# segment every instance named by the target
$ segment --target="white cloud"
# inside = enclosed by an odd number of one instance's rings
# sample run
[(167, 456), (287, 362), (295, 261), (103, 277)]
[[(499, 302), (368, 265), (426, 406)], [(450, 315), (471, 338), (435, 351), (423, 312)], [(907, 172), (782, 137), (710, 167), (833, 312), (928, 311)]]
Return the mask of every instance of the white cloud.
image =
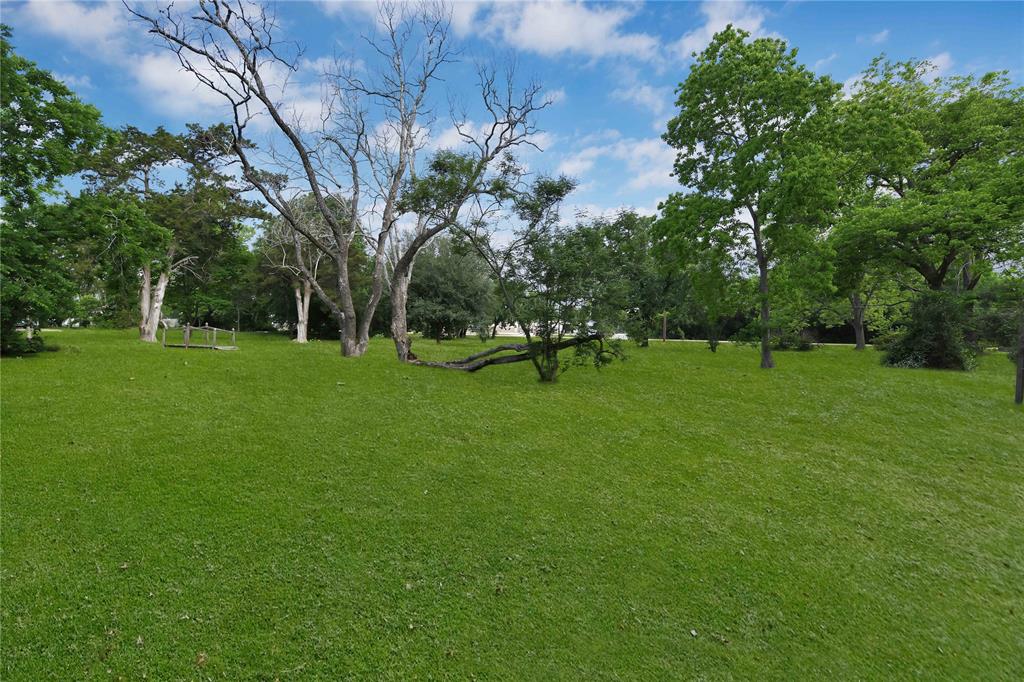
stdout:
[(594, 131), (585, 135), (577, 140), (576, 145), (581, 146), (594, 145), (600, 143), (610, 142), (621, 139), (622, 135), (620, 131), (608, 128)]
[(90, 77), (86, 75), (79, 76), (54, 72), (52, 75), (73, 90), (90, 89), (94, 87)]
[(350, 14), (359, 14), (375, 21), (378, 16), (378, 7), (376, 2), (364, 1), (338, 0), (317, 0), (317, 4), (323, 12), (329, 16), (335, 17), (344, 16)]
[(928, 58), (927, 61), (931, 63), (933, 75), (939, 77), (947, 75), (953, 67), (954, 61), (949, 51), (938, 54)]
[(658, 212), (656, 207), (646, 206), (636, 206), (631, 204), (603, 205), (592, 203), (575, 203), (567, 205), (561, 212), (564, 222), (569, 217), (581, 219), (596, 218), (612, 219), (626, 211), (632, 211), (643, 216), (657, 216)]
[[(366, 20), (377, 22), (380, 18), (378, 6), (376, 2), (345, 0), (318, 0), (317, 4), (328, 17), (340, 17), (353, 16)], [(467, 0), (459, 0), (448, 4), (451, 28), (456, 35), (463, 36), (469, 34), (474, 27), (475, 18), (483, 3)]]
[(581, 176), (590, 171), (599, 157), (608, 151), (606, 147), (591, 146), (593, 147), (586, 147), (579, 151), (563, 159), (557, 169), (558, 173), (570, 176), (577, 177)]
[(137, 85), (145, 92), (148, 103), (157, 109), (182, 116), (187, 116), (202, 112), (210, 112), (210, 108), (216, 108), (216, 113), (221, 113), (226, 106), (226, 100), (221, 96), (200, 83), (193, 74), (184, 70), (176, 56), (169, 52), (159, 52), (134, 57), (128, 65)]
[(673, 88), (669, 86), (654, 86), (644, 83), (634, 83), (627, 86), (614, 89), (610, 94), (613, 99), (631, 104), (640, 108), (648, 110), (653, 115), (652, 128), (656, 131), (660, 132), (666, 129), (671, 109)]
[(682, 58), (686, 58), (695, 52), (699, 53), (709, 44), (714, 35), (731, 24), (735, 27), (747, 31), (755, 38), (767, 35), (763, 27), (766, 14), (762, 9), (750, 3), (742, 1), (730, 2), (708, 2), (701, 3), (700, 11), (705, 17), (705, 24), (683, 35), (673, 46), (675, 52)]
[(552, 105), (556, 105), (565, 101), (567, 97), (566, 92), (564, 88), (557, 88), (559, 89), (550, 90), (545, 92), (542, 101), (548, 102)]
[(624, 162), (631, 176), (626, 188), (633, 190), (641, 190), (659, 188), (678, 188), (678, 182), (671, 174), (675, 159), (675, 150), (659, 138), (647, 138), (640, 140), (625, 140), (619, 143), (613, 151), (613, 157)]
[(586, 147), (563, 159), (557, 170), (561, 173), (577, 177), (584, 176), (591, 171), (599, 160), (606, 158), (619, 162), (624, 165), (628, 180), (623, 187), (628, 190), (668, 189), (678, 187), (678, 182), (671, 174), (675, 159), (675, 151), (659, 138), (648, 138), (640, 139), (624, 138), (609, 144)]
[(627, 56), (647, 60), (655, 59), (659, 53), (659, 41), (656, 37), (643, 33), (625, 31), (623, 26), (636, 13), (633, 7), (589, 5), (579, 1), (555, 2), (548, 0), (535, 0), (530, 2), (500, 3), (493, 5), (482, 26), (483, 34), (497, 37), (519, 50), (534, 52), (549, 57), (570, 53), (595, 58), (609, 56)]
[(862, 74), (856, 74), (847, 78), (842, 85), (842, 93), (845, 99), (851, 97), (860, 87), (862, 80)]
[(477, 12), (480, 7), (479, 3), (464, 0), (451, 5), (451, 26), (457, 35), (462, 36), (469, 34), (474, 25)]
[(106, 59), (111, 59), (121, 54), (125, 50), (124, 32), (128, 25), (123, 6), (119, 3), (47, 2), (36, 0), (19, 8), (34, 30), (58, 37), (78, 48)]
[(839, 56), (837, 52), (832, 52), (828, 57), (817, 60), (813, 66), (813, 70), (817, 71), (828, 65), (834, 61)]
[(435, 134), (430, 134), (427, 148), (433, 150), (447, 149), (452, 150), (457, 149), (466, 143), (453, 125)]
[(859, 43), (881, 44), (887, 41), (890, 35), (890, 29), (884, 29), (876, 33), (858, 36), (856, 41)]

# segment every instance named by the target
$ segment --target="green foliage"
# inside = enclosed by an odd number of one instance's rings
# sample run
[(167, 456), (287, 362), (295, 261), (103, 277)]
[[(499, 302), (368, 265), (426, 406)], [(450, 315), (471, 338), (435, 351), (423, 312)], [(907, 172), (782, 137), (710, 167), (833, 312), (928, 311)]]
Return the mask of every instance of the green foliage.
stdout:
[(450, 216), (458, 215), (458, 209), (467, 199), (467, 193), (489, 197), (497, 201), (514, 199), (516, 193), (511, 185), (523, 171), (509, 154), (499, 160), (492, 174), (488, 175), (488, 164), (475, 154), (441, 150), (432, 156), (424, 172), (406, 182), (397, 208), (400, 213), (415, 213), (435, 221), (446, 222)]
[(656, 248), (652, 217), (641, 216), (632, 211), (624, 211), (611, 220), (599, 219), (593, 223), (604, 235), (605, 247), (610, 253), (615, 277), (621, 284), (622, 289), (620, 293), (624, 316), (623, 326), (630, 339), (641, 345), (647, 345), (648, 339), (661, 333), (663, 315), (667, 315), (675, 326), (685, 314), (682, 309), (689, 293), (686, 279), (676, 260), (659, 257)]
[(45, 205), (45, 198), (53, 192), (61, 178), (81, 170), (92, 149), (99, 143), (105, 132), (97, 109), (82, 102), (61, 82), (14, 52), (9, 29), (3, 25), (0, 30), (0, 134), (4, 142), (0, 159), (0, 218), (2, 225), (3, 256), (0, 260), (0, 351), (15, 341), (13, 330), (19, 322), (58, 316), (65, 312), (75, 289), (70, 267), (73, 257), (72, 245), (78, 238), (56, 214), (60, 211)]
[(838, 118), (839, 139), (850, 162), (846, 182), (851, 203), (840, 226), (851, 249), (871, 261), (916, 271), (933, 291), (942, 289), (958, 274), (964, 288), (972, 289), (993, 264), (1020, 257), (1024, 246), (1024, 190), (1020, 181), (1024, 168), (1024, 89), (1012, 87), (1004, 75), (989, 73), (980, 78), (966, 77), (930, 78), (928, 62), (892, 63), (879, 58), (866, 71), (851, 98), (841, 103)]
[(150, 134), (129, 126), (115, 134), (91, 162), (87, 178), (89, 189), (77, 210), (99, 234), (83, 248), (96, 264), (96, 278), (104, 284), (109, 316), (136, 319), (140, 272), (148, 266), (154, 274), (170, 271), (172, 278), (165, 306), (173, 315), (192, 320), (213, 319), (239, 321), (243, 295), (237, 286), (246, 280), (252, 267), (238, 264), (249, 259), (246, 244), (253, 232), (250, 222), (266, 217), (261, 205), (246, 197), (243, 188), (223, 171), (229, 151), (230, 130), (221, 124), (206, 128), (191, 123), (183, 134), (173, 134), (160, 127)]
[(458, 228), (458, 235), (479, 253), (490, 270), (509, 317), (520, 327), (527, 339), (524, 357), (532, 362), (542, 382), (553, 382), (569, 365), (560, 362), (559, 351), (574, 346), (578, 363), (590, 360), (599, 367), (621, 354), (621, 349), (604, 341), (624, 324), (629, 294), (619, 255), (609, 248), (607, 227), (602, 221), (566, 226), (560, 224), (558, 206), (576, 184), (567, 177), (552, 178), (540, 176), (528, 188), (515, 192), (512, 209), (520, 222), (509, 234), (498, 235), (479, 224)]
[(440, 237), (425, 246), (416, 257), (414, 274), (409, 291), (408, 318), (409, 328), (437, 341), (464, 336), (469, 327), (474, 326), (480, 329), (487, 329), (491, 321), (490, 317), (494, 307), (494, 287), (487, 265), (478, 254), (446, 237)]
[[(333, 254), (324, 253), (307, 237), (294, 231), (281, 216), (272, 216), (260, 222), (253, 250), (259, 255), (257, 267), (261, 274), (255, 277), (254, 285), (259, 295), (269, 297), (266, 303), (266, 317), (282, 324), (293, 324), (297, 319), (293, 289), (304, 281), (308, 271), (329, 296), (337, 290), (337, 264)], [(349, 281), (355, 309), (362, 310), (370, 296), (373, 268), (362, 237), (358, 231), (349, 243), (347, 264)], [(307, 192), (291, 199), (287, 204), (293, 216), (306, 230), (330, 250), (336, 249), (336, 239), (332, 229), (320, 210), (314, 195)], [(318, 295), (314, 293), (310, 309), (309, 333), (311, 337), (337, 339), (339, 332), (339, 322)], [(334, 218), (342, 225), (353, 219), (350, 203), (330, 195), (325, 201)], [(388, 301), (385, 297), (375, 319), (386, 319)], [(295, 248), (295, 237), (298, 237), (298, 254)]]
[(746, 239), (736, 224), (723, 225), (724, 229), (704, 230), (701, 223), (692, 219), (700, 212), (700, 195), (692, 194), (670, 200), (662, 205), (662, 216), (652, 227), (654, 238), (658, 240), (657, 250), (663, 263), (670, 263), (681, 270), (689, 284), (692, 295), (689, 304), (704, 330), (711, 351), (716, 352), (726, 321), (740, 313), (753, 308), (756, 295), (755, 289), (734, 256), (733, 251), (737, 245), (745, 243)]
[[(717, 34), (699, 56), (677, 91), (679, 112), (669, 123), (664, 139), (678, 151), (674, 173), (690, 193), (672, 195), (661, 205), (663, 216), (657, 232), (672, 243), (674, 252), (692, 254), (707, 285), (698, 292), (706, 306), (712, 299), (707, 294), (722, 289), (735, 270), (756, 264), (760, 280), (758, 298), (761, 305), (762, 366), (772, 366), (768, 345), (771, 324), (769, 272), (781, 262), (789, 261), (787, 280), (822, 287), (831, 286), (827, 260), (816, 257), (819, 238), (838, 199), (834, 181), (835, 154), (830, 151), (829, 126), (832, 99), (839, 87), (827, 77), (818, 77), (796, 61), (796, 50), (789, 50), (784, 41), (766, 38), (751, 40), (748, 33), (730, 26)], [(708, 320), (721, 319), (720, 311), (711, 311)]]
[(1020, 317), (1024, 312), (1024, 279), (1007, 272), (996, 274), (988, 278), (972, 291), (969, 299), (972, 315), (970, 323), (973, 334), (984, 346), (995, 346), (1012, 349), (1017, 343)]
[(963, 300), (950, 292), (925, 291), (911, 305), (906, 326), (884, 348), (884, 364), (897, 367), (969, 370), (975, 366), (974, 350), (966, 343), (964, 332), (967, 318)]
[[(606, 246), (601, 226), (581, 224), (571, 227), (560, 227), (552, 224), (527, 235), (522, 249), (515, 254), (514, 280), (523, 296), (515, 303), (516, 318), (522, 323), (526, 321), (540, 342), (537, 364), (542, 380), (551, 381), (569, 366), (560, 364), (556, 347), (567, 337), (585, 337), (595, 332), (609, 338), (622, 324), (626, 287), (615, 267), (614, 255)], [(595, 340), (577, 344), (592, 346), (585, 351), (586, 356), (604, 361), (609, 357), (600, 341)]]
[(40, 69), (32, 62), (16, 54), (10, 42), (11, 34), (9, 27), (0, 26), (0, 91), (2, 95), (0, 122), (4, 144), (0, 164), (0, 195), (3, 199), (5, 212), (13, 214), (42, 202), (61, 178), (79, 171), (95, 146), (101, 141), (106, 131), (100, 122), (100, 113), (95, 107), (81, 102), (75, 94), (49, 72)]

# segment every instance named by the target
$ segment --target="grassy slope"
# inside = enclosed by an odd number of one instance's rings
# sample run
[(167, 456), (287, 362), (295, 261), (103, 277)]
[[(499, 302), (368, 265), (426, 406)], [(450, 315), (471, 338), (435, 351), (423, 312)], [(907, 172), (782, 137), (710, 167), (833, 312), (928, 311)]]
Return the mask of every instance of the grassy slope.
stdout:
[[(335, 343), (298, 347), (280, 338), (243, 334), (239, 353), (167, 350), (132, 342), (130, 332), (74, 331), (49, 336), (63, 351), (2, 362), (2, 679), (87, 678), (338, 678), (344, 676), (530, 678), (911, 677), (1024, 679), (1024, 414), (1012, 405), (1012, 365), (994, 356), (970, 374), (882, 369), (876, 354), (835, 347), (780, 355), (776, 371), (760, 371), (754, 350), (725, 347), (715, 356), (696, 344), (655, 344), (609, 370), (573, 369), (555, 386), (539, 386), (527, 365), (491, 368), (475, 375), (397, 365), (383, 340), (363, 359), (337, 358)], [(480, 344), (468, 341), (458, 346), (416, 345), (420, 355), (459, 354)]]

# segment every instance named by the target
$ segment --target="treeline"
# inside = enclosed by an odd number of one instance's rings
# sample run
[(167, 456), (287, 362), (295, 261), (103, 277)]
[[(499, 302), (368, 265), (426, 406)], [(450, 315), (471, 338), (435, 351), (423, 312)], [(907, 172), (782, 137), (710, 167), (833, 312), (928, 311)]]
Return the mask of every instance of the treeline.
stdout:
[[(362, 355), (372, 334), (390, 335), (400, 360), (417, 362), (410, 331), (438, 341), (515, 326), (527, 343), (507, 344), (441, 366), (472, 371), (494, 364), (530, 361), (543, 381), (558, 377), (560, 349), (574, 348), (576, 361), (601, 364), (623, 354), (611, 337), (620, 331), (642, 344), (660, 335), (706, 339), (712, 352), (726, 338), (759, 345), (762, 367), (772, 367), (777, 349), (809, 349), (821, 341), (877, 342), (890, 365), (968, 369), (985, 346), (1013, 347), (1024, 332), (1024, 96), (1003, 75), (934, 77), (928, 63), (875, 60), (849, 90), (801, 65), (787, 44), (727, 27), (698, 56), (677, 91), (677, 108), (663, 139), (678, 151), (675, 172), (682, 186), (659, 206), (659, 216), (564, 217), (558, 209), (576, 187), (573, 178), (530, 176), (514, 155), (536, 129), (539, 87), (498, 82), (494, 70), (480, 69), (481, 106), (491, 120), (481, 130), (454, 119), (467, 151), (439, 150), (413, 174), (418, 112), (439, 68), (452, 57), (444, 13), (430, 7), (386, 6), (392, 33), (381, 44), (380, 87), (342, 73), (324, 77), (334, 107), (321, 130), (299, 130), (287, 121), (261, 83), (258, 53), (232, 66), (211, 46), (279, 29), (257, 16), (223, 16), (205, 5), (203, 18), (142, 17), (153, 33), (175, 45), (188, 40), (201, 66), (185, 61), (187, 71), (229, 73), (240, 82), (225, 96), (234, 107), (235, 122), (207, 127), (189, 125), (183, 133), (104, 128), (99, 112), (11, 48), (9, 31), (3, 30), (3, 176), (2, 341), (5, 352), (39, 345), (14, 329), (54, 324), (138, 326), (141, 340), (153, 341), (161, 318), (254, 330), (290, 330), (298, 341), (339, 338), (344, 355)], [(284, 152), (260, 150), (245, 133), (252, 101), (267, 109), (286, 143)], [(425, 40), (414, 64), (385, 57)], [(78, 194), (60, 193), (64, 177), (81, 178)], [(371, 141), (368, 110), (387, 123)]]

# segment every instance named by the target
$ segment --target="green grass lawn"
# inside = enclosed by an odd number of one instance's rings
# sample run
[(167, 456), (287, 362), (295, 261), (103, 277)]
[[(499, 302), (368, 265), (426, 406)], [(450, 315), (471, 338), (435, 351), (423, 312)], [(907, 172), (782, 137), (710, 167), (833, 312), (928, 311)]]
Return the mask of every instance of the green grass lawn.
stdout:
[[(61, 350), (0, 363), (2, 374), (2, 669), (2, 679), (508, 679), (827, 678), (1024, 679), (1024, 412), (1012, 404), (1013, 366), (1002, 356), (986, 357), (971, 374), (881, 368), (876, 352), (837, 347), (777, 355), (777, 370), (760, 371), (755, 349), (725, 346), (712, 355), (701, 344), (669, 343), (629, 349), (629, 361), (602, 370), (572, 369), (555, 385), (540, 385), (528, 364), (489, 368), (475, 375), (397, 364), (389, 341), (375, 341), (365, 359), (341, 359), (335, 343), (293, 344), (280, 337), (242, 333), (237, 352), (167, 350), (135, 341), (131, 331), (66, 331), (46, 337)], [(442, 345), (417, 341), (420, 357), (455, 357), (481, 347), (476, 340)]]

